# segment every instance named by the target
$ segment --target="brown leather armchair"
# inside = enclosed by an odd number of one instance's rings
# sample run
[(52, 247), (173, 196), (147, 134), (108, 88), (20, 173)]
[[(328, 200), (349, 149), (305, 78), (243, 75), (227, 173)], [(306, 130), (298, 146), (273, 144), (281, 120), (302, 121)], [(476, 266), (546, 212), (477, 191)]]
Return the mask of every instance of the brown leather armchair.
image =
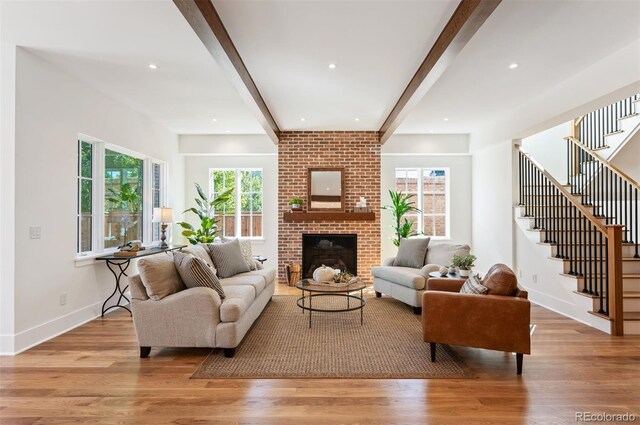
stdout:
[(530, 354), (530, 303), (527, 297), (527, 292), (518, 289), (516, 275), (504, 264), (496, 264), (489, 271), (481, 283), (490, 289), (488, 295), (463, 294), (459, 292), (464, 280), (441, 278), (430, 278), (423, 296), (423, 309), (422, 313), (424, 341), (430, 343), (431, 353), (431, 361), (435, 362), (436, 344), (448, 344), (503, 351), (516, 353), (518, 375), (522, 373), (523, 354)]

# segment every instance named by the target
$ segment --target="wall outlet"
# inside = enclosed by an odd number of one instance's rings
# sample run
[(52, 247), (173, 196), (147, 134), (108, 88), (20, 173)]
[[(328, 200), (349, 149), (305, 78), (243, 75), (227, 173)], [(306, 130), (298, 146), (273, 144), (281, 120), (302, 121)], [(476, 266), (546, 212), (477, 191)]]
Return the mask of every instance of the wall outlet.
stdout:
[(64, 293), (60, 295), (60, 306), (63, 306), (67, 304), (67, 295), (68, 294)]
[(29, 230), (30, 239), (40, 239), (41, 237), (41, 226), (31, 226), (30, 225)]
[(533, 274), (532, 277), (532, 281), (533, 283), (537, 283), (537, 274)]

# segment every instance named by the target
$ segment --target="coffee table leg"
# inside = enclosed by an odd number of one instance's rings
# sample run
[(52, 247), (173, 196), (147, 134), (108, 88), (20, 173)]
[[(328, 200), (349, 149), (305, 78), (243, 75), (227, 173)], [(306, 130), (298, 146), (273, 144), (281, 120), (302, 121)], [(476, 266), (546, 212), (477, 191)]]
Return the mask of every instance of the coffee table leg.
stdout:
[(301, 290), (302, 294), (302, 304), (303, 308), (301, 310), (302, 314), (304, 314), (305, 299), (304, 296), (305, 298), (305, 293), (304, 289)]
[(309, 328), (311, 328), (312, 314), (312, 294), (310, 291), (309, 306)]
[(362, 305), (363, 299), (363, 291), (361, 288), (360, 293), (360, 299), (361, 307), (360, 305), (361, 317), (361, 327), (363, 324), (363, 308), (364, 306)]

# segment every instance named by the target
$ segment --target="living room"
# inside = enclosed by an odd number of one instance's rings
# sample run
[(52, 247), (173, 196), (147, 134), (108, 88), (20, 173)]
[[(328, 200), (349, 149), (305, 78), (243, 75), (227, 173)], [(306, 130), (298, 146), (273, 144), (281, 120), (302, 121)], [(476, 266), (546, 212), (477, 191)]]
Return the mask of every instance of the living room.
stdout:
[[(559, 156), (539, 148), (556, 144), (565, 156), (565, 137), (577, 134), (564, 126), (559, 137), (550, 130), (640, 93), (640, 5), (633, 1), (587, 2), (486, 1), (340, 2), (52, 2), (0, 1), (0, 423), (160, 423), (199, 420), (207, 423), (277, 423), (311, 420), (326, 423), (574, 423), (577, 413), (640, 414), (636, 353), (640, 344), (632, 323), (622, 337), (611, 323), (618, 318), (605, 297), (606, 316), (593, 315), (602, 293), (613, 300), (615, 290), (576, 295), (575, 277), (562, 276), (547, 257), (553, 256), (528, 239), (522, 146), (547, 170)], [(150, 356), (140, 359), (140, 331), (124, 308), (129, 306), (128, 279), (121, 278), (125, 299), (114, 291), (114, 276), (104, 260), (95, 259), (115, 252), (117, 246), (139, 238), (148, 248), (159, 244), (163, 224), (167, 224), (167, 243), (190, 246), (179, 223), (202, 224), (193, 212), (199, 183), (209, 197), (236, 188), (220, 217), (217, 235), (247, 240), (262, 270), (274, 270), (274, 299), (225, 358), (220, 345), (151, 346)], [(414, 306), (388, 289), (374, 288), (373, 269), (397, 254), (390, 190), (414, 193), (419, 212), (402, 216), (437, 244), (468, 245), (476, 258), (472, 273), (485, 277), (494, 264), (506, 264), (531, 302), (530, 332), (531, 355), (525, 355), (522, 375), (516, 373), (516, 354), (441, 342), (433, 365), (422, 332), (421, 291)], [(281, 363), (300, 366), (294, 348), (337, 318), (344, 322), (345, 336), (370, 335), (367, 327), (377, 325), (374, 312), (378, 301), (388, 302), (419, 334), (405, 345), (426, 355), (414, 362), (424, 369), (409, 371), (378, 369), (374, 359), (326, 372), (321, 357), (317, 368), (298, 378), (281, 365), (261, 373), (243, 370), (237, 376), (215, 375), (217, 369), (200, 367), (207, 360), (241, 362), (278, 300), (287, 300), (301, 326)], [(355, 273), (366, 286), (360, 311), (313, 314), (297, 306), (302, 290), (288, 283), (287, 266), (300, 266), (300, 279), (314, 273), (303, 265), (303, 235), (357, 235)], [(311, 215), (310, 168), (337, 169), (343, 174), (340, 210), (314, 214), (343, 214), (327, 219)], [(140, 185), (135, 230), (109, 212), (110, 203), (125, 205), (123, 186), (116, 202), (108, 187), (132, 166), (104, 166), (110, 159), (134, 162)], [(627, 131), (619, 153), (609, 162), (634, 182), (640, 174), (637, 159), (638, 133)], [(213, 6), (229, 39), (194, 19), (193, 8)], [(457, 12), (463, 29), (453, 43), (440, 37)], [(153, 208), (169, 207), (171, 220), (156, 222)], [(623, 260), (621, 273), (636, 276), (634, 259)], [(401, 182), (415, 177), (421, 189), (401, 188)], [(442, 190), (427, 192), (426, 183), (440, 179)], [(303, 199), (303, 212), (292, 211), (290, 201)], [(624, 307), (623, 328), (635, 312)], [(244, 188), (244, 175), (255, 177), (252, 188)], [(379, 347), (354, 345), (359, 352), (372, 352)], [(132, 259), (127, 277), (137, 275), (136, 262)], [(376, 327), (380, 341), (394, 338)], [(223, 402), (239, 406), (231, 413)], [(226, 182), (218, 190), (216, 175)]]

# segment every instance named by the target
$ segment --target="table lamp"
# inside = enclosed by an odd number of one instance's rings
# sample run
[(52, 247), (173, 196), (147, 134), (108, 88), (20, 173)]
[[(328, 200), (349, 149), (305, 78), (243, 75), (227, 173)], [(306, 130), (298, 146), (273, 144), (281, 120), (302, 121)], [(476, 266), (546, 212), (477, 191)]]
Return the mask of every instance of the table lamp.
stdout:
[(161, 248), (168, 248), (168, 244), (166, 242), (166, 230), (168, 223), (171, 223), (173, 219), (172, 216), (172, 208), (161, 207), (159, 208), (154, 208), (153, 213), (152, 222), (161, 223), (161, 244), (158, 246)]

